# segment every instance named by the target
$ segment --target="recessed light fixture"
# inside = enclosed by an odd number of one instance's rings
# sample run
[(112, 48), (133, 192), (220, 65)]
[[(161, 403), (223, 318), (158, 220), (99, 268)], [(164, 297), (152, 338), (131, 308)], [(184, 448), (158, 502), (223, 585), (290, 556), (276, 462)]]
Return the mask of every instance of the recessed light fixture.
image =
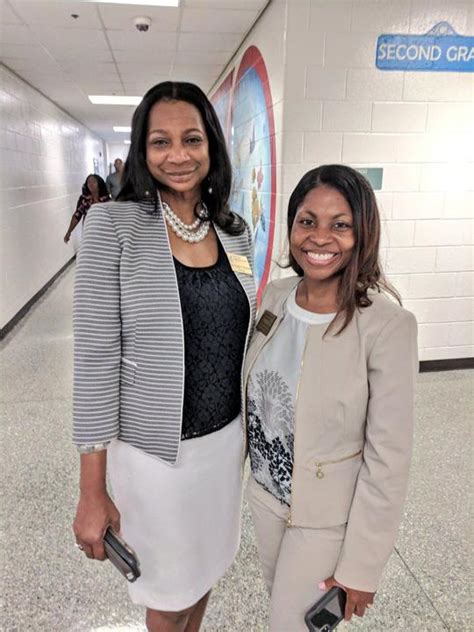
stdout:
[(124, 140), (124, 144), (129, 145), (131, 144), (131, 141), (129, 140)]
[(89, 100), (94, 104), (115, 105), (137, 105), (141, 102), (142, 98), (141, 96), (128, 96), (106, 95), (88, 95)]
[(113, 126), (113, 131), (116, 132), (130, 133), (131, 131), (131, 127), (129, 126)]
[(107, 3), (120, 4), (157, 6), (170, 7), (179, 7), (179, 0), (81, 0), (82, 2)]

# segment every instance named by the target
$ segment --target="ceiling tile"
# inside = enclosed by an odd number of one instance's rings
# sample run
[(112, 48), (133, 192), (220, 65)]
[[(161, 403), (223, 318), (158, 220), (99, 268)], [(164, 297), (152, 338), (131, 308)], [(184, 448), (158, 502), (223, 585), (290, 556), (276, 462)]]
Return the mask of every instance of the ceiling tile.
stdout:
[(31, 44), (32, 37), (32, 33), (28, 27), (24, 25), (17, 24), (3, 25), (2, 23), (2, 27), (0, 30), (0, 43), (10, 43), (20, 45), (26, 45)]
[[(186, 80), (198, 84), (205, 92), (214, 84), (232, 53), (238, 46), (244, 33), (249, 29), (258, 13), (267, 4), (266, 0), (182, 0), (178, 9), (146, 6), (106, 5), (68, 0), (0, 0), (0, 50), (7, 65), (76, 118), (107, 140), (118, 140), (112, 129), (112, 124), (129, 124), (135, 107), (94, 106), (87, 100), (87, 94), (117, 94), (142, 95), (157, 82), (168, 80)], [(138, 33), (133, 26), (132, 17), (145, 14), (153, 20), (149, 33)], [(75, 21), (71, 16), (72, 12), (80, 15)]]
[[(39, 25), (69, 28), (102, 28), (95, 4), (90, 3), (63, 1), (51, 1), (47, 2), (39, 1), (10, 0), (10, 3), (14, 9), (28, 25)], [(75, 19), (71, 17), (71, 14), (78, 14), (79, 18)]]
[(106, 29), (135, 30), (133, 22), (133, 18), (139, 16), (148, 16), (152, 21), (148, 34), (159, 31), (175, 31), (178, 27), (180, 11), (179, 8), (171, 8), (135, 5), (105, 4), (100, 4), (98, 8)]
[(250, 26), (257, 16), (257, 11), (236, 10), (214, 9), (185, 9), (183, 11), (183, 16), (181, 26), (182, 31), (198, 32), (237, 33), (244, 33)]
[(268, 0), (183, 0), (183, 6), (190, 8), (213, 8), (238, 9), (261, 10), (268, 2)]
[(21, 24), (21, 19), (15, 14), (11, 8), (8, 3), (3, 0), (0, 0), (0, 11), (1, 21), (2, 25), (9, 24)]
[(225, 52), (233, 52), (241, 42), (241, 35), (228, 33), (224, 34), (220, 33), (193, 33), (188, 32), (179, 34), (178, 51), (202, 51)]
[(28, 58), (18, 58), (2, 57), (2, 63), (21, 75), (21, 71), (26, 71), (30, 70), (45, 73), (50, 73), (53, 75), (56, 73), (61, 72), (61, 68), (56, 62), (47, 60), (39, 59), (35, 62)]
[(58, 63), (67, 63), (79, 61), (84, 64), (94, 65), (99, 62), (113, 62), (113, 57), (110, 51), (111, 50), (89, 49), (83, 47), (82, 49), (61, 50), (57, 52), (56, 51), (54, 56), (58, 59)]
[(162, 50), (168, 51), (176, 49), (177, 41), (177, 32), (163, 32), (158, 34), (148, 33), (141, 33), (129, 31), (106, 31), (111, 45), (114, 50), (132, 50), (153, 51), (158, 52)]
[(148, 77), (146, 81), (140, 82), (124, 81), (124, 84), (127, 94), (136, 95), (138, 96), (143, 95), (151, 88), (155, 85), (162, 82), (171, 80), (171, 75), (161, 74), (152, 74)]
[[(132, 50), (127, 49), (123, 50), (118, 50), (114, 49), (113, 54), (115, 59), (118, 63), (123, 62), (135, 63), (136, 72), (141, 65), (141, 63), (149, 61), (150, 57), (150, 53), (145, 50), (136, 49)], [(171, 50), (167, 51), (160, 51), (159, 56), (156, 58), (158, 63), (162, 64), (170, 63), (174, 60), (175, 54), (175, 50)], [(137, 64), (138, 61), (140, 65)]]
[(132, 82), (124, 81), (124, 86), (127, 94), (136, 95), (138, 96), (143, 95), (152, 87), (158, 83), (170, 80), (170, 77), (166, 75), (158, 75), (154, 76), (150, 76), (146, 81), (140, 82)]
[[(171, 69), (171, 63), (162, 63), (159, 58), (155, 61), (148, 59), (140, 64), (140, 74), (146, 77), (151, 72), (163, 74), (168, 74)], [(118, 62), (117, 66), (121, 75), (136, 78), (137, 74), (137, 65), (133, 62), (123, 62)]]
[(81, 80), (76, 83), (86, 95), (106, 94), (109, 95), (120, 95), (127, 91), (124, 90), (122, 82), (104, 82), (106, 81), (98, 82), (89, 82), (85, 80)]
[(208, 77), (216, 76), (220, 73), (224, 65), (208, 65), (200, 64), (202, 65), (186, 64), (175, 64), (172, 72), (182, 72), (191, 73), (197, 76), (210, 76)]
[(44, 56), (45, 52), (43, 48), (39, 45), (29, 46), (24, 46), (13, 44), (0, 44), (0, 54), (2, 58), (6, 58), (29, 59), (34, 63), (36, 56)]
[(62, 62), (61, 66), (64, 70), (88, 76), (92, 78), (112, 72), (116, 72), (116, 66), (114, 62), (98, 62), (91, 66), (90, 62), (82, 60), (79, 56), (75, 59), (71, 58)]
[(32, 25), (32, 29), (42, 44), (51, 51), (65, 51), (73, 49), (107, 49), (108, 45), (104, 35), (103, 31), (96, 29), (63, 29), (58, 31), (54, 27), (39, 25)]
[(208, 52), (204, 51), (196, 52), (185, 52), (181, 51), (176, 53), (175, 59), (177, 64), (202, 65), (217, 65), (224, 64), (228, 61), (230, 54), (225, 52)]

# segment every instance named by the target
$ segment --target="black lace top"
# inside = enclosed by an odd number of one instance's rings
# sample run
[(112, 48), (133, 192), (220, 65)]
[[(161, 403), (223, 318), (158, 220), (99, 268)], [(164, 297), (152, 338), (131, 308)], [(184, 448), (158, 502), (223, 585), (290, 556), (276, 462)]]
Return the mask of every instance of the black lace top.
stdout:
[(185, 379), (182, 438), (186, 439), (205, 435), (220, 429), (234, 419), (240, 413), (240, 383), (244, 349), (250, 314), (248, 300), (243, 289), (231, 268), (225, 252), (219, 242), (218, 262), (211, 267), (191, 268), (174, 259), (182, 308), (185, 349)]

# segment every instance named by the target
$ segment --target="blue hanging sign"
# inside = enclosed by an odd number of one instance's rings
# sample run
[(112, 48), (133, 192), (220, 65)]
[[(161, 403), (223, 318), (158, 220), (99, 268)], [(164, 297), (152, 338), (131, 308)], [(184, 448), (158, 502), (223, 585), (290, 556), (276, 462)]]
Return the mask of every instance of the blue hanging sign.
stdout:
[(474, 72), (474, 37), (458, 35), (447, 22), (440, 22), (424, 35), (399, 35), (383, 34), (378, 37), (376, 52), (376, 68), (383, 70), (442, 72)]

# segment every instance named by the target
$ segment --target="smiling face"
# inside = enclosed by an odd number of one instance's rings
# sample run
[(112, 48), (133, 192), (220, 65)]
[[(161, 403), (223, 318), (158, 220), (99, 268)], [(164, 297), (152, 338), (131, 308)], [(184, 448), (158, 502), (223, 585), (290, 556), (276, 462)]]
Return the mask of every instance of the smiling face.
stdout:
[(148, 169), (153, 177), (163, 185), (176, 193), (194, 193), (200, 196), (200, 185), (209, 172), (210, 162), (208, 140), (203, 121), (198, 109), (191, 104), (184, 101), (175, 101), (161, 100), (150, 109), (146, 146), (146, 161)]
[(355, 244), (355, 239), (353, 227), (353, 216), (351, 208), (344, 196), (337, 189), (324, 185), (320, 185), (308, 192), (296, 213), (290, 236), (290, 249), (295, 261), (303, 271), (305, 280), (317, 284), (329, 284), (333, 282), (337, 285), (340, 273), (350, 262)]

